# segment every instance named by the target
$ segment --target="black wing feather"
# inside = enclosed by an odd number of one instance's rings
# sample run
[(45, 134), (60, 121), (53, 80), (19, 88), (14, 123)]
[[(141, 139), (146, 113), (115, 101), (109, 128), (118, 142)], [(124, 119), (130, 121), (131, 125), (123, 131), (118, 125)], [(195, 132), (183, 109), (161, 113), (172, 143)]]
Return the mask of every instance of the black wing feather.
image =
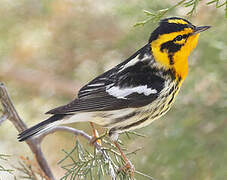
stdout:
[[(117, 110), (125, 108), (132, 108), (144, 106), (150, 103), (156, 99), (159, 93), (162, 89), (164, 85), (164, 79), (154, 74), (153, 69), (148, 65), (152, 57), (150, 53), (149, 45), (146, 45), (127, 60), (101, 75), (96, 78), (83, 87), (81, 89), (78, 94), (78, 98), (68, 104), (54, 109), (47, 112), (49, 114), (70, 114), (78, 112), (106, 111), (113, 110)], [(106, 90), (111, 87), (127, 88), (131, 88), (145, 85), (149, 88), (154, 88), (157, 92), (148, 96), (143, 94), (135, 93), (130, 94), (124, 98), (115, 97), (109, 94)], [(131, 60), (137, 56), (142, 61), (138, 61), (135, 65), (127, 67), (122, 70), (122, 67), (126, 64)], [(149, 54), (150, 60), (149, 58), (145, 60), (143, 58), (145, 54)]]
[(101, 97), (96, 98), (86, 99), (76, 99), (70, 103), (66, 105), (59, 107), (48, 112), (46, 113), (51, 114), (61, 114), (81, 112), (103, 111), (120, 109), (125, 108), (128, 106), (128, 102), (122, 99), (117, 99), (113, 97), (113, 98), (106, 96), (106, 97), (99, 98)]
[[(105, 92), (107, 86), (116, 82), (117, 78), (119, 78), (118, 73), (122, 66), (123, 66), (133, 59), (139, 55), (139, 58), (142, 59), (145, 54), (150, 54), (151, 51), (150, 48), (149, 44), (146, 44), (145, 46), (140, 49), (135, 53), (127, 59), (113, 68), (97, 77), (81, 88), (79, 92), (78, 93), (78, 98), (88, 98), (96, 96), (96, 97), (98, 96), (102, 97), (102, 94), (99, 93)], [(90, 86), (95, 84), (101, 84), (103, 85), (92, 86)]]

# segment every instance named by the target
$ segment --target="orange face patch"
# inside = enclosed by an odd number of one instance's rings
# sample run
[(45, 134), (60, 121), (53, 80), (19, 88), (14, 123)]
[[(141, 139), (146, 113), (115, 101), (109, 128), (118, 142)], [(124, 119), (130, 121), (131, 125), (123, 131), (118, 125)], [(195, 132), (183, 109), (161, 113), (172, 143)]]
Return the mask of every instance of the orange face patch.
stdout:
[[(193, 33), (193, 29), (189, 28), (185, 28), (184, 30), (167, 34), (159, 35), (159, 37), (151, 43), (152, 52), (155, 59), (158, 63), (161, 68), (163, 68), (168, 69), (173, 68), (178, 76), (183, 80), (184, 80), (187, 74), (188, 70), (188, 57), (193, 49), (196, 47), (198, 40), (198, 34), (196, 35), (190, 35)], [(181, 46), (181, 48), (180, 48), (174, 52), (169, 53), (167, 48), (167, 51), (165, 48), (162, 52), (161, 47), (163, 43), (170, 42), (168, 41), (173, 41), (177, 46), (177, 44)], [(174, 41), (175, 38), (180, 35), (185, 35), (185, 33), (189, 35), (187, 39), (183, 38), (183, 39), (178, 41)]]

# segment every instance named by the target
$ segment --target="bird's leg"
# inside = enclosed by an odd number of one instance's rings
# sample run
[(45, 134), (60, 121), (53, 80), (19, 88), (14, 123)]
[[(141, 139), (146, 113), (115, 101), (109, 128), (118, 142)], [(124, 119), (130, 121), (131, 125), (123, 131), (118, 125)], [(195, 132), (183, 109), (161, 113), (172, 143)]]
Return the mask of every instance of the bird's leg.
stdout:
[(101, 140), (99, 139), (99, 135), (97, 130), (96, 130), (93, 122), (90, 122), (90, 124), (92, 128), (93, 135), (92, 139), (90, 143), (93, 144), (95, 142), (97, 142), (101, 147)]
[(118, 141), (114, 141), (115, 146), (116, 146), (120, 153), (125, 163), (125, 165), (119, 169), (119, 171), (123, 171), (122, 170), (126, 172), (129, 172), (132, 177), (134, 176), (134, 171), (135, 171), (134, 167), (130, 161), (128, 159), (122, 150), (120, 146), (117, 142)]

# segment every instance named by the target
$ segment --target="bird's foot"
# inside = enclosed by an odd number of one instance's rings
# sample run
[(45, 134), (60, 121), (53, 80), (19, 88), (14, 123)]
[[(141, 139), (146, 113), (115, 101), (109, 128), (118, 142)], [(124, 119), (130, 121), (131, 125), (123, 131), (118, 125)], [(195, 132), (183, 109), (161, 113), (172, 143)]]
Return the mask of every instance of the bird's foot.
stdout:
[(92, 128), (93, 136), (91, 140), (90, 141), (90, 145), (94, 145), (95, 141), (96, 142), (101, 146), (101, 140), (99, 139), (99, 135), (97, 130), (96, 130), (93, 122), (90, 122), (91, 128)]
[(122, 171), (127, 174), (128, 174), (132, 177), (134, 177), (135, 168), (134, 167), (132, 163), (128, 160), (127, 161), (124, 166), (119, 168), (118, 171), (118, 172), (122, 172)]
[(108, 135), (108, 131), (107, 131), (103, 134), (99, 136), (98, 131), (97, 133), (97, 129), (96, 131), (93, 135), (92, 140), (91, 139), (90, 143), (93, 144), (96, 142), (101, 146), (101, 143), (102, 139)]
[(101, 138), (100, 138), (97, 130), (96, 129), (92, 132), (94, 132), (91, 140), (90, 141), (90, 145), (94, 145), (95, 141), (96, 142), (101, 146), (102, 145), (101, 140)]

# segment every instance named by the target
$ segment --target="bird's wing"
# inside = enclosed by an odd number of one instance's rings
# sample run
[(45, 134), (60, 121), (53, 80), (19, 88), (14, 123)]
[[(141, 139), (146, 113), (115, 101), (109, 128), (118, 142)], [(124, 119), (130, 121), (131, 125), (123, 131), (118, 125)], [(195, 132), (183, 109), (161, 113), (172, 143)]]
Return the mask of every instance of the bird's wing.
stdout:
[(151, 61), (152, 56), (147, 53), (146, 48), (148, 47), (145, 46), (128, 59), (122, 63), (118, 65), (112, 69), (99, 76), (83, 87), (81, 89), (78, 94), (78, 98), (74, 100), (68, 104), (54, 109), (47, 112), (47, 113), (52, 114), (72, 114), (76, 112), (84, 112), (103, 111), (116, 110), (126, 108), (132, 108), (144, 106), (150, 103), (155, 100), (160, 92), (163, 88), (164, 84), (164, 79), (154, 74), (153, 70), (149, 64)]

